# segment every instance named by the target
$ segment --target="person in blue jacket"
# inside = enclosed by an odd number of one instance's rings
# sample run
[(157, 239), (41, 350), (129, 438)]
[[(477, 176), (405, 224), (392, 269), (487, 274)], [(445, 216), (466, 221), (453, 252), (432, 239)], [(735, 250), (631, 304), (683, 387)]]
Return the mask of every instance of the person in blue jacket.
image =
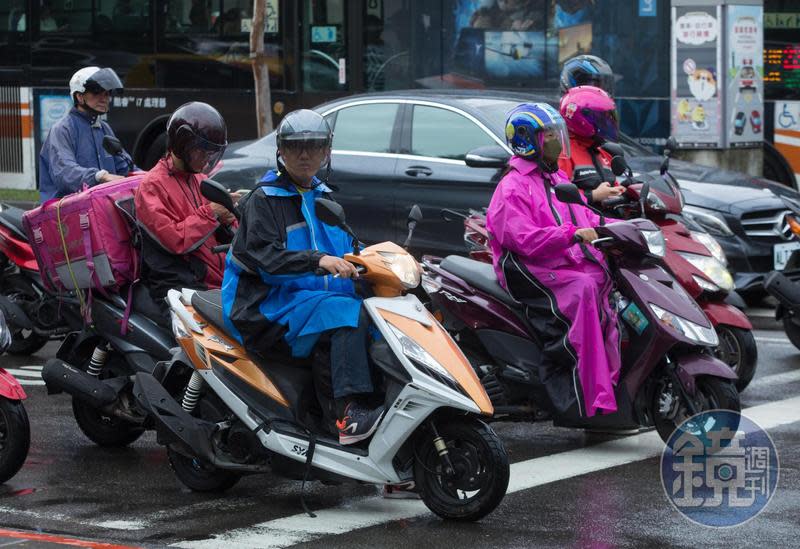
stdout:
[[(279, 125), (276, 136), (278, 169), (267, 172), (257, 188), (240, 201), (241, 221), (227, 258), (222, 288), (223, 313), (227, 329), (249, 352), (263, 357), (284, 353), (300, 358), (308, 357), (323, 334), (330, 338), (330, 373), (340, 444), (351, 444), (371, 437), (383, 413), (383, 409), (372, 409), (365, 403), (374, 390), (367, 352), (369, 321), (351, 279), (358, 276), (354, 266), (342, 257), (352, 250), (352, 239), (342, 229), (322, 223), (315, 214), (315, 198), (330, 197), (331, 189), (314, 175), (324, 166), (329, 172), (332, 132), (324, 118), (312, 110), (299, 110), (288, 114)], [(324, 277), (316, 274), (317, 270), (328, 272)]]
[(67, 195), (81, 190), (84, 184), (91, 186), (124, 177), (133, 165), (127, 152), (113, 156), (104, 150), (102, 143), (105, 135), (116, 136), (110, 126), (100, 117), (109, 111), (112, 94), (122, 93), (122, 82), (111, 68), (86, 67), (77, 71), (70, 79), (70, 92), (74, 105), (72, 109), (52, 126), (42, 146), (39, 159), (39, 188), (42, 202)]

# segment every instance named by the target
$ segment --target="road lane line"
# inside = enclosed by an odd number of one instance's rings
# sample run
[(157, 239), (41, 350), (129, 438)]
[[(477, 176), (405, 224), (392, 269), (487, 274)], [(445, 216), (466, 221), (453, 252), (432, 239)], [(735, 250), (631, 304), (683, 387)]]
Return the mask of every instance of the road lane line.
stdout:
[(764, 337), (755, 337), (756, 342), (759, 342), (769, 344), (778, 344), (790, 346), (794, 346), (789, 339), (784, 338)]
[(770, 385), (778, 383), (789, 383), (795, 381), (800, 380), (800, 369), (762, 377), (756, 377), (747, 388), (758, 387), (765, 385)]
[[(249, 527), (222, 532), (209, 539), (177, 542), (171, 546), (189, 549), (237, 548), (258, 549), (282, 548), (332, 535), (342, 534), (396, 520), (408, 519), (431, 514), (421, 501), (398, 501), (373, 497), (363, 499), (343, 506), (315, 511), (317, 518), (310, 518), (304, 513), (272, 520)], [(655, 457), (662, 452), (664, 445), (655, 430), (614, 440), (596, 445), (532, 459), (512, 464), (508, 493), (513, 493), (550, 483)], [(800, 421), (800, 396), (745, 409), (744, 414), (766, 430)]]
[(0, 540), (4, 537), (30, 541), (37, 541), (45, 543), (93, 549), (133, 549), (133, 546), (125, 546), (112, 543), (96, 542), (57, 535), (9, 530), (0, 528)]

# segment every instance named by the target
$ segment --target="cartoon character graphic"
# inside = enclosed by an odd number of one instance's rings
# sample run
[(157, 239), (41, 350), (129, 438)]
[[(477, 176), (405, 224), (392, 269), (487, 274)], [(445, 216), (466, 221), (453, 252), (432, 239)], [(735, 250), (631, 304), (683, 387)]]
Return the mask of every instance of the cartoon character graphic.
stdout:
[(691, 114), (691, 119), (692, 127), (697, 130), (704, 130), (708, 128), (708, 125), (706, 121), (705, 111), (701, 104), (698, 103), (694, 108)]
[(696, 69), (687, 75), (687, 80), (691, 94), (699, 101), (707, 101), (711, 99), (715, 96), (717, 88), (717, 83), (714, 69)]
[(688, 99), (684, 98), (678, 103), (677, 113), (678, 115), (678, 120), (682, 122), (690, 122), (691, 106)]

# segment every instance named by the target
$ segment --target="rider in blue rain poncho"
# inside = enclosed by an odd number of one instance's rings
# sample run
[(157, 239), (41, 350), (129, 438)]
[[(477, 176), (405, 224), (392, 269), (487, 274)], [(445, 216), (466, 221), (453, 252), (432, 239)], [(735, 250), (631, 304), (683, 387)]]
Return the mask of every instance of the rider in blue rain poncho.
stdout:
[(332, 132), (323, 117), (311, 110), (299, 110), (286, 115), (277, 131), (278, 171), (269, 171), (254, 191), (240, 201), (241, 222), (227, 258), (222, 290), (223, 312), (228, 330), (252, 353), (263, 356), (281, 352), (297, 357), (308, 357), (323, 334), (330, 337), (330, 369), (332, 389), (337, 409), (339, 438), (343, 445), (367, 439), (374, 431), (384, 410), (370, 410), (361, 400), (373, 392), (372, 378), (367, 355), (369, 321), (350, 279), (358, 276), (355, 267), (341, 257), (352, 249), (352, 239), (342, 229), (323, 224), (315, 214), (315, 198), (330, 198), (331, 189), (314, 176), (324, 164), (329, 172)]
[(42, 202), (67, 195), (81, 190), (84, 184), (91, 186), (124, 177), (132, 164), (127, 151), (112, 157), (102, 146), (104, 136), (115, 136), (113, 130), (101, 117), (109, 111), (112, 95), (122, 93), (122, 84), (115, 72), (110, 68), (86, 67), (77, 71), (70, 79), (70, 93), (75, 106), (51, 127), (43, 144), (39, 159), (39, 187)]

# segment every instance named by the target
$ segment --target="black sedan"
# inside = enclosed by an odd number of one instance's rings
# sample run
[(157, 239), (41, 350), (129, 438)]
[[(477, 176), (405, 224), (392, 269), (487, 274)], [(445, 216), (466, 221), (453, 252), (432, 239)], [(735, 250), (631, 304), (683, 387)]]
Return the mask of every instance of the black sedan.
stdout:
[[(313, 109), (325, 116), (334, 131), (331, 183), (349, 218), (349, 222), (363, 241), (399, 240), (405, 233), (405, 218), (412, 204), (420, 204), (424, 218), (416, 230), (413, 245), (415, 251), (441, 254), (464, 253), (462, 224), (445, 221), (440, 214), (442, 208), (463, 209), (487, 206), (502, 169), (479, 166), (492, 164), (491, 158), (509, 155), (503, 134), (507, 111), (522, 102), (554, 100), (506, 91), (416, 90), (352, 96), (326, 103)], [(778, 195), (800, 199), (798, 192), (766, 180), (674, 160), (669, 167), (683, 189), (688, 212), (693, 220), (718, 239), (726, 253), (740, 290), (760, 290), (763, 275), (788, 258), (790, 248), (799, 246), (783, 220), (786, 210)], [(274, 133), (259, 140), (231, 147), (224, 159), (224, 167), (214, 178), (232, 188), (252, 188), (267, 169), (276, 166)], [(628, 138), (621, 139), (631, 166), (636, 171), (657, 170), (661, 159)]]

